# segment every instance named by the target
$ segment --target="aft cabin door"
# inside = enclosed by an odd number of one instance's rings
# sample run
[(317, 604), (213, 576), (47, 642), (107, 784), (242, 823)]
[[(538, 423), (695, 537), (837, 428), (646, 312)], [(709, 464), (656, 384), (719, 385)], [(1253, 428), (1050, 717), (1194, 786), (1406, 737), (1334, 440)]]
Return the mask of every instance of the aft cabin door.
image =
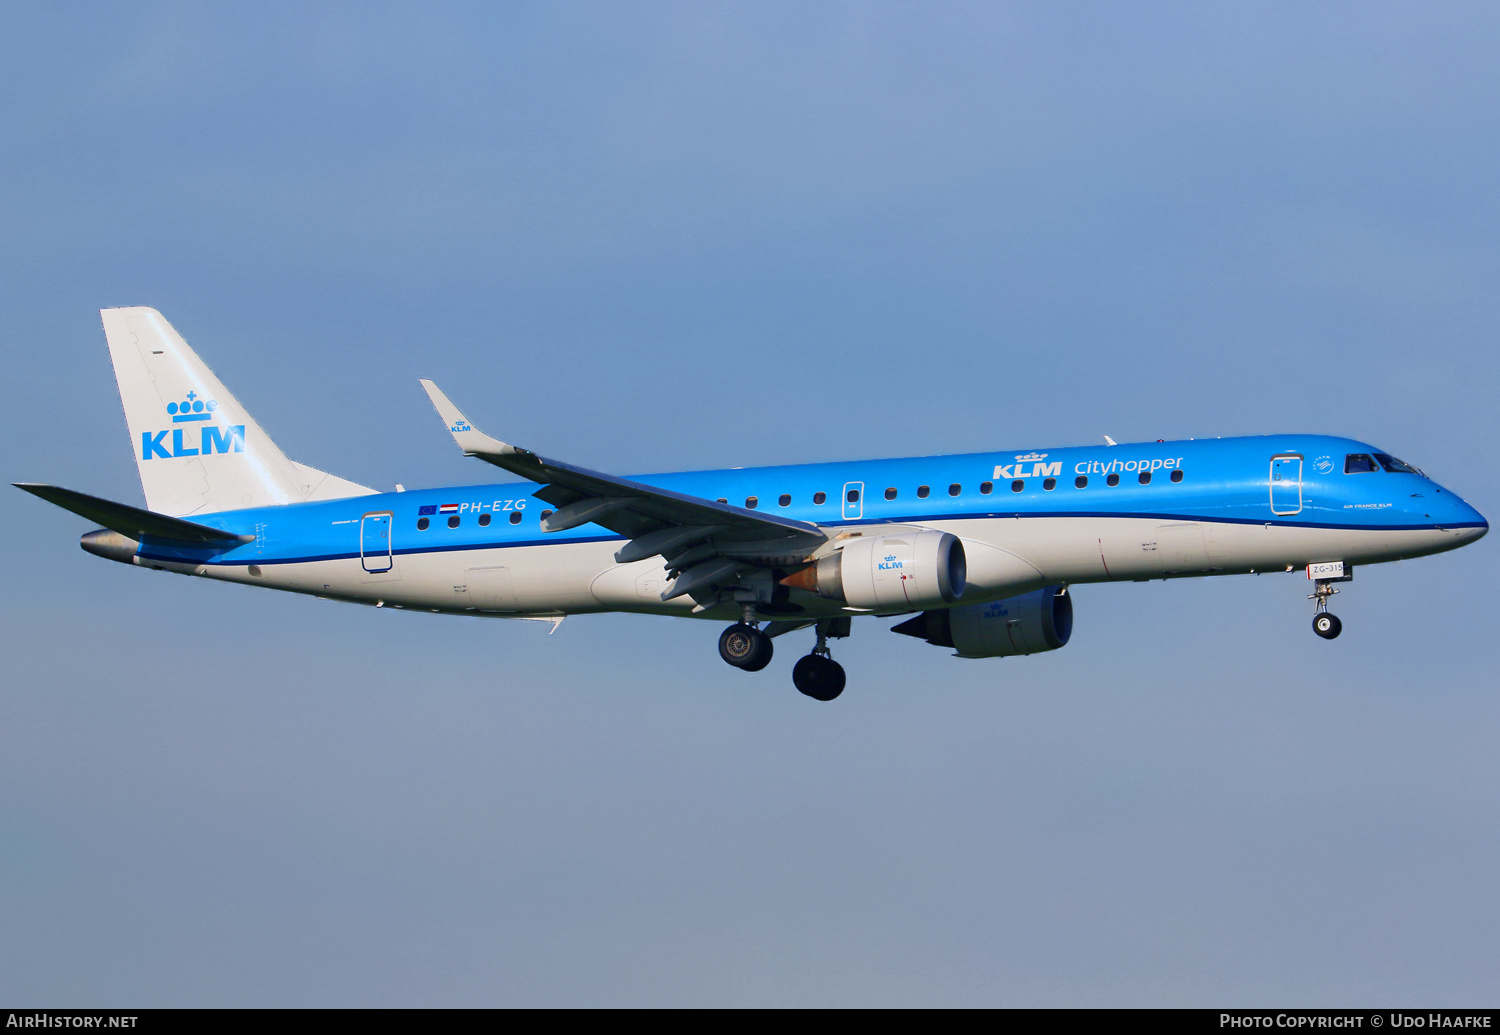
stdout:
[(365, 571), (371, 573), (389, 572), (393, 568), (391, 536), (391, 524), (393, 515), (389, 512), (364, 515), (361, 524), (361, 548), (362, 564)]
[(1303, 456), (1295, 454), (1285, 454), (1272, 457), (1270, 469), (1270, 504), (1273, 515), (1287, 516), (1299, 513), (1302, 508), (1302, 474)]

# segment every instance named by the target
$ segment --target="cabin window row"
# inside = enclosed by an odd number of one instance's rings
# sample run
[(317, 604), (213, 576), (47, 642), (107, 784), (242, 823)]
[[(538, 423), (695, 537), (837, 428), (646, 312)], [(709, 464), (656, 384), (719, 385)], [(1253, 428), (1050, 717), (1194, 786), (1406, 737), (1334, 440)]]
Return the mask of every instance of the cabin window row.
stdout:
[[(950, 498), (962, 495), (962, 483), (952, 483), (946, 488)], [(921, 484), (915, 492), (919, 499), (930, 498), (931, 486)], [(846, 494), (847, 503), (859, 503), (861, 490), (849, 489)], [(885, 501), (895, 501), (900, 494), (896, 487), (888, 487), (884, 492)], [(1056, 489), (1057, 479), (1047, 476), (1041, 485), (1046, 492)], [(984, 495), (992, 494), (994, 487), (993, 482), (985, 481), (979, 484), (979, 492)], [(827, 502), (827, 494), (821, 491), (813, 494), (813, 504), (821, 506)], [(1012, 491), (1018, 493), (1025, 490), (1025, 479), (1016, 479), (1011, 482)], [(1174, 469), (1169, 476), (1172, 483), (1180, 483), (1184, 478), (1182, 469)], [(746, 509), (758, 509), (759, 497), (748, 496), (744, 504)], [(1081, 489), (1089, 485), (1089, 476), (1080, 475), (1075, 478), (1075, 487)], [(1106, 485), (1113, 487), (1119, 485), (1120, 477), (1118, 473), (1111, 473), (1106, 478)], [(791, 494), (781, 494), (776, 501), (780, 507), (791, 506)], [(1152, 472), (1144, 471), (1137, 476), (1141, 485), (1151, 484)], [(457, 514), (447, 518), (448, 528), (460, 528), (461, 520)], [(509, 518), (511, 524), (520, 524), (523, 519), (521, 511), (511, 511)], [(491, 522), (491, 514), (479, 514), (478, 521), (479, 526), (488, 526)], [(421, 516), (417, 523), (418, 530), (425, 531), (430, 527), (429, 519)], [(539, 516), (543, 520), (554, 512), (544, 509)], [(717, 498), (717, 503), (728, 504), (727, 497)]]
[[(885, 501), (896, 501), (900, 495), (897, 487), (887, 487), (883, 493)], [(952, 483), (946, 489), (950, 497), (959, 497), (963, 492), (962, 483)], [(928, 499), (931, 494), (931, 486), (921, 484), (916, 491), (917, 499)], [(860, 501), (860, 489), (849, 489), (846, 494), (846, 501), (852, 504)], [(1042, 486), (1045, 491), (1053, 491), (1057, 485), (1057, 479), (1052, 477), (1043, 478)], [(760, 501), (757, 496), (747, 496), (744, 502), (745, 509), (757, 509)], [(979, 484), (979, 492), (983, 495), (992, 494), (994, 487), (993, 482), (986, 481)], [(1075, 488), (1083, 489), (1089, 485), (1090, 477), (1080, 475), (1074, 479)], [(1146, 470), (1138, 475), (1138, 482), (1143, 485), (1152, 484), (1152, 473)], [(1016, 479), (1011, 482), (1011, 490), (1018, 493), (1025, 490), (1025, 479)], [(781, 494), (777, 501), (780, 507), (790, 507), (792, 500), (791, 494)], [(1180, 468), (1170, 473), (1170, 482), (1177, 483), (1183, 482), (1184, 474)], [(1120, 475), (1112, 472), (1106, 478), (1106, 484), (1112, 487), (1119, 485)], [(813, 495), (813, 503), (818, 506), (826, 503), (827, 493), (819, 492)], [(728, 504), (728, 498), (719, 497), (717, 503)]]
[[(416, 525), (417, 530), (426, 532), (430, 527), (430, 518), (424, 516), (418, 518)], [(488, 513), (481, 513), (477, 519), (477, 524), (482, 527), (488, 527), (492, 522), (492, 515)], [(461, 526), (462, 520), (459, 515), (449, 515), (446, 520), (448, 528), (457, 528)], [(523, 521), (523, 513), (519, 511), (511, 511), (509, 515), (509, 523), (516, 526)], [(544, 510), (539, 514), (539, 519), (544, 519), (554, 511)]]

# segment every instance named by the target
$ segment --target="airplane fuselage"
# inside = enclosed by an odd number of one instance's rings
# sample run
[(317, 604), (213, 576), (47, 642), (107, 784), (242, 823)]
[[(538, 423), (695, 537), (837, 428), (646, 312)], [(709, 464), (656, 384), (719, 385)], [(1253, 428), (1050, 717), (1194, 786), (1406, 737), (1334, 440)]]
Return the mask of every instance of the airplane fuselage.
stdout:
[[(1005, 597), (1045, 585), (1284, 571), (1327, 561), (1359, 566), (1455, 549), (1484, 535), (1489, 525), (1467, 502), (1417, 472), (1348, 458), (1386, 456), (1368, 443), (1327, 436), (1289, 435), (1015, 451), (648, 475), (633, 480), (679, 493), (815, 523), (836, 537), (856, 537), (887, 528), (930, 528), (962, 539), (970, 559), (965, 604)], [(552, 533), (540, 528), (549, 507), (531, 495), (541, 487), (525, 481), (400, 492), (206, 514), (194, 520), (254, 539), (228, 549), (189, 549), (145, 540), (131, 560), (141, 566), (385, 606), (502, 617), (620, 611), (730, 618), (740, 613), (733, 603), (697, 609), (692, 598), (660, 599), (670, 580), (660, 555), (620, 565), (613, 557), (627, 537), (592, 524)], [(856, 610), (801, 589), (790, 589), (773, 614), (814, 618)]]

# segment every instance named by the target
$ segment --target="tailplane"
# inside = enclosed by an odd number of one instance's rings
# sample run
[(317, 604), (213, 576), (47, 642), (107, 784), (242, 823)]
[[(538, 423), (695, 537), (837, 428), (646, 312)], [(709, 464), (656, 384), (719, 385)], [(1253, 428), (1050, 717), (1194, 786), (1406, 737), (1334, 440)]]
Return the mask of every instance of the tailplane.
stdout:
[(102, 309), (102, 318), (147, 505), (150, 511), (175, 516), (374, 494), (374, 490), (289, 460), (164, 318), (151, 307)]

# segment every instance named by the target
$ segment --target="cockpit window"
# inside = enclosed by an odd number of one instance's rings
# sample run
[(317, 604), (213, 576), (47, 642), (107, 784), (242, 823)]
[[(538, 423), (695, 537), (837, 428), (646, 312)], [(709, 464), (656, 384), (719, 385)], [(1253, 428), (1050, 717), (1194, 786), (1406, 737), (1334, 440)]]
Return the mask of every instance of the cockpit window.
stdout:
[(1345, 473), (1371, 473), (1378, 470), (1374, 458), (1367, 454), (1347, 454), (1345, 464)]
[(1376, 453), (1375, 457), (1386, 471), (1392, 473), (1403, 473), (1422, 474), (1419, 470), (1388, 454)]

